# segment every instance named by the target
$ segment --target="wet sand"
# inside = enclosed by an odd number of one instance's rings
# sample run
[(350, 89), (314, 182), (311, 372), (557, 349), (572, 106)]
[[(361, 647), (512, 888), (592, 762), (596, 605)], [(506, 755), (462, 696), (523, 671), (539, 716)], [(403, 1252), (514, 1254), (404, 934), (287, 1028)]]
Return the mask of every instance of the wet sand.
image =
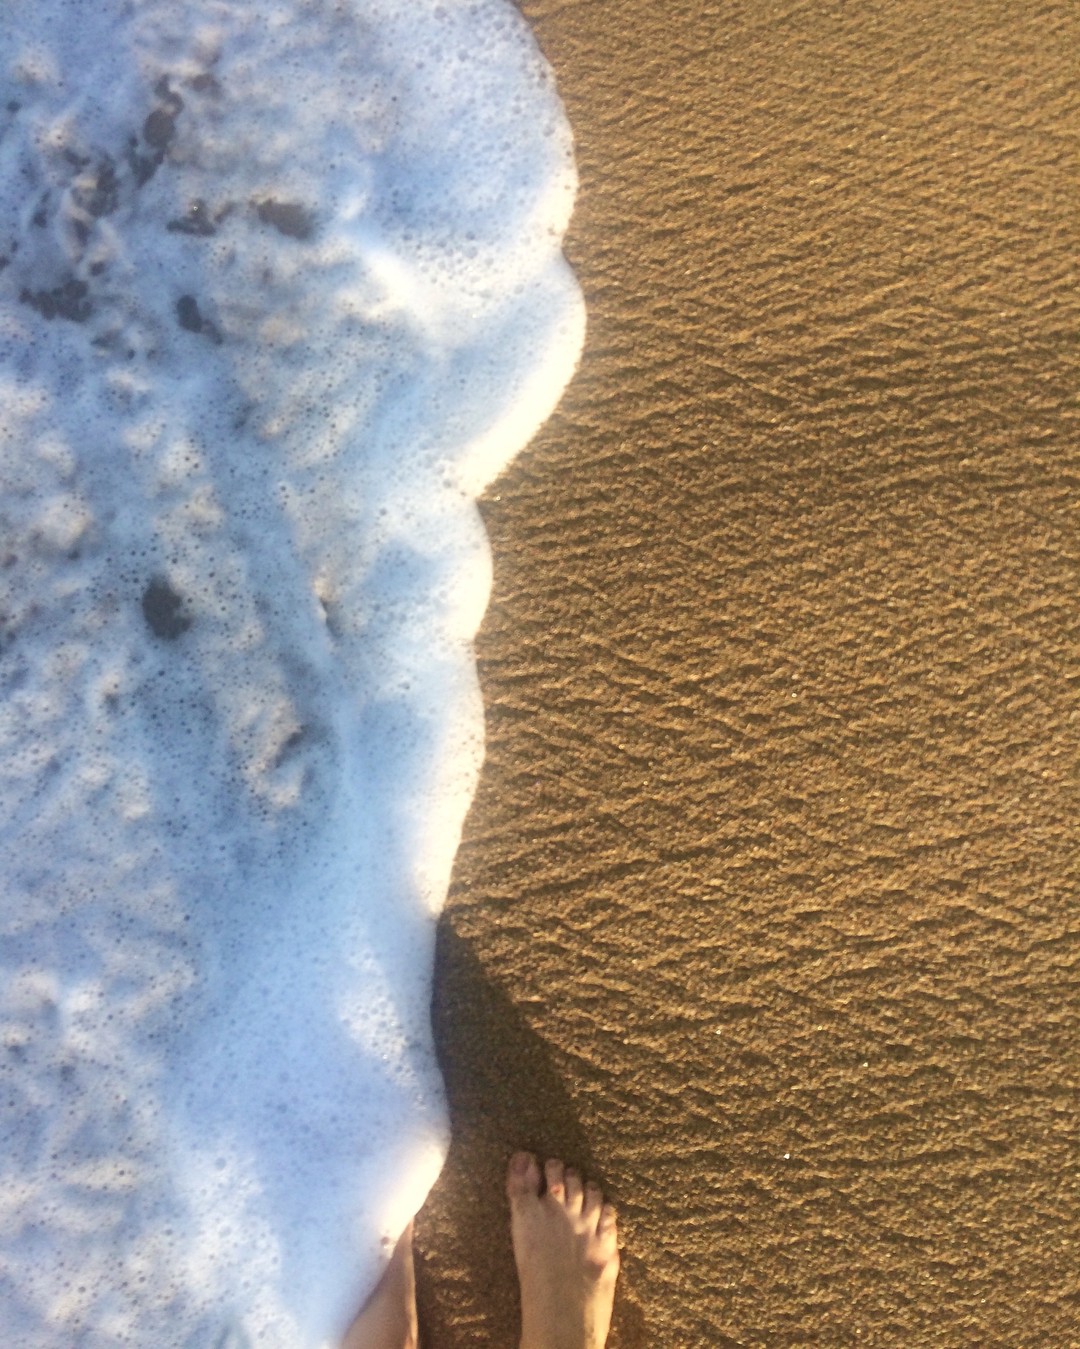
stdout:
[(418, 1224), (421, 1308), (434, 1349), (513, 1345), (516, 1295), (500, 1182), (507, 1153), (520, 1145), (560, 1154), (598, 1176), (620, 1205), (625, 1246), (614, 1346), (1065, 1346), (1080, 1343), (1078, 1100), (1080, 1069), (1080, 448), (1077, 257), (1080, 252), (1080, 10), (1068, 0), (856, 0), (835, 4), (532, 0), (524, 7), (554, 68), (577, 136), (582, 188), (568, 251), (588, 299), (590, 329), (582, 367), (555, 417), (483, 506), (495, 556), (495, 595), (478, 644), (489, 748), (440, 935), (434, 1019), (455, 1129), (450, 1160)]

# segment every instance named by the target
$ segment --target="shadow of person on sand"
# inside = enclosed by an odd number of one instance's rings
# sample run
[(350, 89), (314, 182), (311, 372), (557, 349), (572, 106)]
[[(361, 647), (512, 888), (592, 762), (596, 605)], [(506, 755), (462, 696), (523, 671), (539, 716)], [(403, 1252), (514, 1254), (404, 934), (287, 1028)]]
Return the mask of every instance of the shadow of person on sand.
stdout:
[[(432, 1017), (435, 1043), (448, 1100), (453, 1135), (445, 1167), (417, 1221), (417, 1293), (423, 1349), (475, 1349), (476, 1344), (516, 1344), (520, 1330), (518, 1294), (503, 1181), (510, 1153), (521, 1148), (566, 1160), (609, 1192), (602, 1164), (598, 1163), (547, 1045), (444, 915), (437, 935)], [(645, 1322), (627, 1287), (623, 1269), (609, 1344), (614, 1349), (637, 1349), (647, 1343)]]

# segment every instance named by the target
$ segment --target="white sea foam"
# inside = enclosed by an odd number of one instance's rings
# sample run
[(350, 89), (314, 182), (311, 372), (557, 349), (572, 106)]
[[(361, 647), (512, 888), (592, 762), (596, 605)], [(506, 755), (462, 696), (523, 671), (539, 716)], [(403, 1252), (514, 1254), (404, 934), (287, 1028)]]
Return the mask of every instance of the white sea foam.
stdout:
[(471, 645), (489, 590), (489, 555), (473, 499), (549, 414), (580, 352), (584, 306), (559, 250), (576, 186), (570, 136), (545, 63), (508, 0), (3, 0), (0, 36), (0, 1343), (22, 1349), (214, 1349), (243, 1344), (288, 1349), (331, 1343), (378, 1275), (386, 1249), (438, 1173), (448, 1129), (427, 1023), (434, 927), (482, 755), (482, 720)]

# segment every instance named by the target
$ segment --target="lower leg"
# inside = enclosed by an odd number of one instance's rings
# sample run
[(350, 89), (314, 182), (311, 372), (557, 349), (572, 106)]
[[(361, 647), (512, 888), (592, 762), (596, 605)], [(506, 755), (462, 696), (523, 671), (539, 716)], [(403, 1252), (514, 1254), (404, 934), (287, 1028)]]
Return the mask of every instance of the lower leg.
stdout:
[(378, 1284), (346, 1334), (341, 1349), (417, 1349), (418, 1339), (412, 1237), (413, 1225), (411, 1221), (396, 1245), (393, 1255)]

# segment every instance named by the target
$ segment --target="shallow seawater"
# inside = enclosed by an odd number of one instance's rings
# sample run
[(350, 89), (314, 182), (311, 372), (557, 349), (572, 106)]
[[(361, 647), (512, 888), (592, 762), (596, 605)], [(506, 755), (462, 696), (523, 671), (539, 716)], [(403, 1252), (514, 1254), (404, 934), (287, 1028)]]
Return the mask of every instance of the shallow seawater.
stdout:
[(474, 498), (547, 417), (578, 360), (584, 323), (580, 292), (559, 251), (576, 187), (571, 137), (546, 64), (509, 0), (8, 0), (0, 17), (0, 1251), (0, 1342), (32, 1349), (114, 1346), (313, 1346), (332, 1343), (378, 1275), (387, 1247), (436, 1177), (448, 1131), (428, 1020), (434, 926), (483, 754), (482, 715), (471, 644), (489, 594), (490, 558)]

